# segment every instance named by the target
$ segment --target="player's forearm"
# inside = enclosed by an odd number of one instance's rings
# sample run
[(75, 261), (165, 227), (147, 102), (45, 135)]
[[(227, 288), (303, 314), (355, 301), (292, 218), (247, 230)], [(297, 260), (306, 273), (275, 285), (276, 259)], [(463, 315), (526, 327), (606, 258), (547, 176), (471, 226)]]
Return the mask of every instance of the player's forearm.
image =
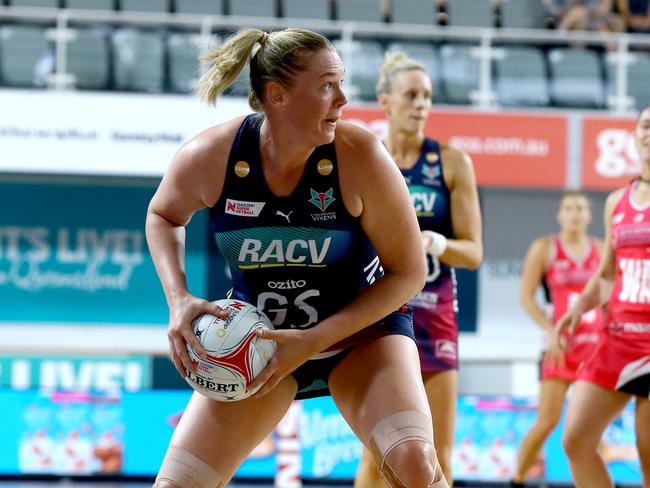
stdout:
[(588, 282), (575, 304), (574, 307), (578, 307), (579, 312), (583, 314), (597, 307), (602, 303), (600, 290), (601, 282), (603, 279), (600, 274), (594, 274)]
[(545, 331), (549, 333), (552, 333), (554, 327), (552, 322), (548, 318), (546, 314), (542, 309), (534, 298), (529, 296), (521, 296), (521, 303), (523, 307), (534, 322), (538, 325)]
[(186, 296), (188, 292), (184, 267), (185, 253), (185, 231), (184, 227), (176, 225), (150, 210), (147, 215), (146, 226), (146, 233), (147, 243), (158, 275), (164, 290), (168, 304), (180, 297)]
[(421, 290), (424, 285), (426, 274), (424, 265), (422, 271), (406, 275), (392, 274), (388, 272), (369, 288), (359, 295), (349, 304), (322, 322), (318, 326), (308, 330), (314, 347), (314, 353), (320, 352), (374, 323), (379, 321), (401, 307), (413, 296)]
[(477, 269), (481, 263), (483, 258), (483, 247), (481, 242), (476, 242), (469, 239), (448, 239), (446, 248), (444, 252), (440, 257), (440, 261), (449, 266), (471, 269)]

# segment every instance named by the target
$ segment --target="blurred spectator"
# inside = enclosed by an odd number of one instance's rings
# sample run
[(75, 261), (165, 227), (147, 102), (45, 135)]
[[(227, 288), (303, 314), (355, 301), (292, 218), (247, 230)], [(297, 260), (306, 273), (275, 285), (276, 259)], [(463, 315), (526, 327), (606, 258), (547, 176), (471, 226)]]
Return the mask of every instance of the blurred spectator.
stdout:
[(556, 20), (556, 29), (563, 30), (595, 31), (604, 32), (625, 32), (625, 24), (623, 18), (613, 12), (613, 0), (544, 0), (547, 5), (549, 10)]
[(640, 33), (650, 33), (650, 0), (617, 0), (618, 11), (619, 11), (626, 23), (628, 31)]
[(390, 0), (379, 0), (379, 3), (382, 14), (382, 18), (386, 21), (390, 19), (391, 11), (391, 7)]

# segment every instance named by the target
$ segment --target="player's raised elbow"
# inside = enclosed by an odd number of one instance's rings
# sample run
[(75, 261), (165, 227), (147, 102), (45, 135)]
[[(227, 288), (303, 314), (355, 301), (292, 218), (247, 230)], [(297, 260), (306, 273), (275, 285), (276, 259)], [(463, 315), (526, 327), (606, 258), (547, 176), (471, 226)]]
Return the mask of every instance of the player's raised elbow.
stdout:
[(522, 289), (520, 293), (520, 304), (525, 310), (529, 310), (533, 308), (535, 303), (534, 290), (532, 293), (527, 289)]

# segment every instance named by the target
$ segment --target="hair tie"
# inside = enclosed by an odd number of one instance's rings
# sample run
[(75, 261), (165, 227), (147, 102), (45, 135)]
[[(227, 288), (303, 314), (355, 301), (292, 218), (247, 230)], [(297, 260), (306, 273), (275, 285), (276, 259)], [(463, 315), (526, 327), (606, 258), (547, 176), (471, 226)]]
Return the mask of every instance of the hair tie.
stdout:
[(263, 33), (259, 39), (258, 41), (261, 47), (264, 47), (266, 44), (270, 36), (267, 32), (263, 32)]

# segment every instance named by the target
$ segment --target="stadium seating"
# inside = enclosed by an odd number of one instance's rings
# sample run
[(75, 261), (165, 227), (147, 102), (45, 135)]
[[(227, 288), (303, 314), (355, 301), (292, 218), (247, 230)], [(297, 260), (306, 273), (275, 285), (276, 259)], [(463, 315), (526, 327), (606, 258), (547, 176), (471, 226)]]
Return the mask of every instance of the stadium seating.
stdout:
[(167, 38), (167, 48), (169, 68), (169, 85), (171, 90), (178, 92), (187, 93), (193, 90), (197, 81), (200, 76), (200, 62), (199, 60), (200, 50), (197, 44), (197, 35), (186, 33), (172, 33)]
[(650, 84), (650, 54), (646, 53), (635, 53), (636, 60), (630, 65), (628, 75), (628, 94), (634, 99), (636, 109), (641, 110), (650, 104), (650, 92), (649, 88)]
[(175, 0), (175, 10), (177, 13), (200, 14), (220, 15), (224, 14), (224, 0)]
[[(435, 37), (435, 42), (415, 34), (411, 37), (401, 30), (404, 24), (436, 26), (437, 5), (444, 3), (449, 26), (528, 28), (545, 28), (549, 14), (542, 0), (391, 0), (387, 2), (380, 0), (4, 0), (8, 6), (54, 7), (142, 12), (273, 17), (280, 14), (286, 19), (305, 19), (395, 23), (399, 34), (364, 40), (354, 35), (354, 48), (346, 62), (351, 90), (348, 97), (373, 100), (377, 72), (383, 62), (384, 50), (401, 50), (423, 63), (433, 82), (433, 99), (440, 103), (469, 104), (478, 102), (473, 95), (479, 88), (479, 59), (474, 51), (477, 42)], [(120, 24), (103, 24), (100, 17), (96, 23), (70, 21), (78, 37), (68, 40), (66, 70), (75, 80), (75, 86), (81, 89), (190, 92), (194, 86), (199, 68), (195, 38), (199, 33), (199, 24), (182, 33), (173, 31), (180, 27), (168, 24), (155, 30), (137, 26), (126, 28)], [(492, 78), (491, 88), (499, 104), (505, 106), (551, 106), (574, 108), (606, 108), (616, 90), (617, 72), (612, 64), (603, 65), (598, 49), (572, 49), (560, 46), (551, 48), (539, 43), (534, 46), (503, 46), (497, 38), (493, 43)], [(47, 86), (55, 69), (54, 38), (45, 35), (45, 27), (11, 19), (11, 24), (4, 22), (0, 50), (0, 84), (7, 86)], [(650, 76), (650, 53), (635, 53), (637, 60), (628, 66), (628, 93), (638, 108), (649, 101), (647, 81)], [(248, 74), (246, 69), (228, 92), (234, 95), (245, 96), (248, 92)], [(220, 35), (232, 32), (234, 28), (214, 25)], [(382, 6), (390, 7), (389, 12), (383, 12)]]
[(283, 16), (289, 18), (296, 18), (313, 19), (328, 20), (331, 18), (330, 9), (330, 0), (282, 0)]
[(384, 60), (384, 50), (380, 43), (372, 40), (359, 40), (351, 43), (350, 50), (345, 50), (346, 46), (339, 41), (334, 41), (337, 48), (342, 55), (347, 70), (346, 77), (352, 87), (351, 94), (363, 100), (374, 100), (376, 97), (375, 88), (379, 72)]
[(68, 8), (79, 9), (108, 10), (113, 10), (115, 7), (113, 0), (66, 0), (64, 5)]
[(447, 23), (451, 26), (484, 27), (494, 27), (494, 13), (490, 0), (446, 0), (446, 5), (448, 17)]
[(560, 106), (582, 108), (603, 108), (605, 104), (605, 93), (599, 55), (594, 51), (585, 49), (565, 48), (554, 48), (549, 51), (548, 56), (551, 78), (551, 98), (554, 103)]
[(59, 0), (9, 0), (9, 5), (17, 7), (36, 7), (59, 8)]
[(502, 27), (511, 28), (522, 28), (543, 29), (546, 25), (546, 21), (549, 14), (542, 0), (500, 0), (500, 7), (501, 23)]
[(238, 0), (229, 2), (229, 12), (231, 15), (244, 16), (271, 17), (275, 17), (277, 15), (276, 8), (276, 4), (275, 0)]
[(441, 85), (446, 101), (459, 104), (469, 104), (471, 101), (471, 93), (478, 89), (479, 81), (479, 60), (471, 53), (477, 46), (466, 44), (447, 43), (440, 48), (441, 68)]
[(544, 54), (540, 49), (533, 47), (517, 47), (507, 46), (500, 49), (500, 55), (495, 61), (495, 85), (498, 103), (505, 106), (547, 106), (550, 100), (548, 87)]
[[(642, 109), (650, 104), (650, 90), (648, 89), (650, 77), (650, 54), (640, 52), (631, 53), (633, 58), (627, 69), (627, 95), (631, 97), (634, 109), (638, 110)], [(615, 94), (617, 79), (617, 65), (609, 61), (607, 65), (608, 81), (608, 95), (611, 96)]]
[(356, 21), (379, 22), (383, 21), (383, 15), (380, 4), (380, 0), (338, 0), (336, 3), (336, 18), (339, 20)]
[(158, 92), (162, 91), (164, 84), (164, 47), (161, 35), (157, 32), (141, 31), (131, 28), (121, 28), (114, 32), (111, 40), (113, 49), (112, 56), (114, 71), (114, 87), (119, 90), (129, 90)]
[(119, 2), (120, 10), (125, 11), (157, 12), (163, 13), (169, 11), (170, 7), (170, 0), (120, 0)]
[(74, 38), (67, 44), (67, 71), (75, 77), (74, 84), (76, 88), (100, 90), (107, 89), (109, 82), (109, 67), (110, 59), (108, 38), (105, 29), (76, 29)]
[(391, 0), (391, 21), (397, 23), (405, 23), (431, 25), (436, 24), (434, 2), (429, 0)]
[(10, 86), (46, 86), (46, 75), (52, 72), (53, 66), (53, 54), (50, 46), (46, 38), (44, 29), (39, 26), (19, 25), (0, 26), (0, 79), (3, 84)]

